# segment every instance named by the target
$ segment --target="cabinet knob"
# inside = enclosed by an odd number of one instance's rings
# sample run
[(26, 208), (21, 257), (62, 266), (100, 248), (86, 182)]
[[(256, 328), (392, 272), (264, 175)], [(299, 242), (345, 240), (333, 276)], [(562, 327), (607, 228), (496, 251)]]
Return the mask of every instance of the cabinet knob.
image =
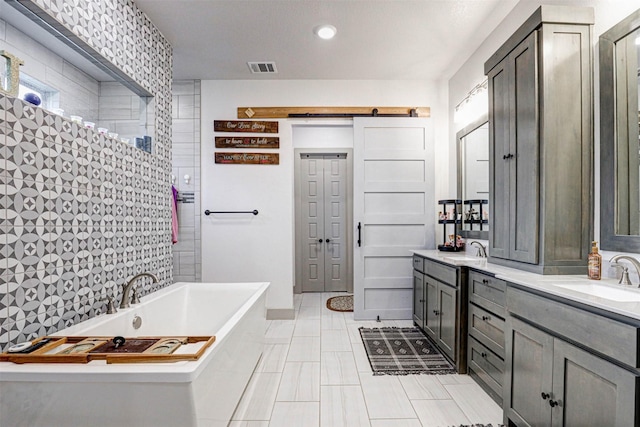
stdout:
[(549, 404), (552, 408), (559, 405), (559, 401), (549, 400)]
[(330, 239), (326, 239), (325, 242), (328, 243), (330, 242)]
[(419, 302), (422, 303), (426, 301), (424, 299), (420, 299)]
[(487, 356), (488, 355), (484, 352), (482, 352), (481, 355), (482, 358), (486, 358)]
[(541, 395), (542, 399), (545, 400), (549, 399), (550, 398), (550, 394), (548, 393), (542, 392)]
[(482, 318), (483, 322), (484, 321), (490, 320), (490, 317), (488, 316), (483, 315)]
[(438, 316), (439, 315), (439, 311), (437, 310), (433, 310), (434, 315)]
[(489, 281), (487, 279), (483, 279), (482, 282), (483, 284), (488, 285)]
[(323, 239), (319, 239), (318, 242), (321, 243), (323, 242)]

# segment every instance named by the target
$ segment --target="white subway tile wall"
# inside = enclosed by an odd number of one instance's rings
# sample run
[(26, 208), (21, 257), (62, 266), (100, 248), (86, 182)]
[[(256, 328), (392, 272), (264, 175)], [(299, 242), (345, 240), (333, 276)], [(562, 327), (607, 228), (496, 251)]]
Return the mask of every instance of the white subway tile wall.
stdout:
[[(175, 177), (175, 185), (181, 196), (193, 194), (193, 204), (184, 201), (178, 202), (178, 212), (179, 230), (178, 243), (173, 246), (174, 260), (173, 281), (201, 281), (201, 271), (200, 248), (201, 241), (200, 232), (200, 114), (200, 80), (181, 80), (173, 82), (172, 91), (172, 158), (173, 168), (172, 173)], [(189, 182), (185, 182), (185, 174), (190, 177)]]

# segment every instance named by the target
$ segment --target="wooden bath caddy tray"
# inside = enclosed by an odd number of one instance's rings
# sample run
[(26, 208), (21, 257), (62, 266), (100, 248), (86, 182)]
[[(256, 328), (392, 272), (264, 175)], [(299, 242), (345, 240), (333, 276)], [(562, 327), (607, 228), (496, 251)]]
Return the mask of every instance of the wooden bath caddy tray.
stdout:
[[(120, 363), (166, 363), (180, 361), (191, 361), (198, 360), (208, 347), (212, 345), (215, 340), (215, 336), (161, 337), (143, 337), (125, 338), (125, 342), (116, 346), (113, 337), (65, 336), (48, 336), (40, 338), (33, 342), (33, 346), (47, 339), (46, 344), (29, 353), (12, 353), (6, 352), (0, 354), (0, 362), (6, 361), (19, 364), (32, 363), (87, 363), (94, 360), (105, 360), (107, 364)], [(204, 343), (194, 346), (194, 351), (189, 353), (189, 344)], [(175, 352), (184, 346), (184, 352)]]

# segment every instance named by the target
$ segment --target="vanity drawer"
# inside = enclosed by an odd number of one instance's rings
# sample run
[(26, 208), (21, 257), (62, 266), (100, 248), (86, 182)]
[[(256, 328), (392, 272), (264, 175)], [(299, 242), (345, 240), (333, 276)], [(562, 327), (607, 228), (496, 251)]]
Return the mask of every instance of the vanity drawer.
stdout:
[(421, 257), (417, 255), (414, 255), (413, 258), (413, 268), (416, 270), (424, 273), (424, 258)]
[(457, 269), (431, 260), (425, 259), (424, 262), (424, 273), (444, 283), (457, 288)]
[(468, 328), (469, 334), (475, 338), (501, 357), (505, 357), (505, 320), (473, 304), (469, 304), (468, 323)]
[(637, 320), (631, 319), (627, 322), (607, 317), (602, 312), (593, 312), (586, 308), (581, 308), (542, 296), (508, 285), (507, 290), (507, 309), (513, 315), (552, 331), (558, 335), (583, 346), (593, 351), (598, 352), (634, 368), (640, 368), (640, 324)]
[(468, 280), (469, 286), (469, 298), (471, 302), (505, 318), (506, 282), (491, 276), (472, 271), (470, 271)]
[(490, 350), (472, 337), (468, 339), (468, 369), (474, 374), (492, 391), (502, 400), (502, 392), (504, 381), (505, 362)]

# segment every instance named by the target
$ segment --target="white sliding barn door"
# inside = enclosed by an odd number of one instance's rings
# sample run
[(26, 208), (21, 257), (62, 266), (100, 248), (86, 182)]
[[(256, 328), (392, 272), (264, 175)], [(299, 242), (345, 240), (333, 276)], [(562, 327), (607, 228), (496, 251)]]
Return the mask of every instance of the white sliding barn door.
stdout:
[(410, 249), (434, 248), (435, 244), (435, 220), (433, 138), (428, 119), (414, 118), (382, 118), (354, 118), (354, 229), (355, 233), (354, 266), (354, 316), (356, 320), (377, 319), (412, 319), (412, 293), (413, 279)]

